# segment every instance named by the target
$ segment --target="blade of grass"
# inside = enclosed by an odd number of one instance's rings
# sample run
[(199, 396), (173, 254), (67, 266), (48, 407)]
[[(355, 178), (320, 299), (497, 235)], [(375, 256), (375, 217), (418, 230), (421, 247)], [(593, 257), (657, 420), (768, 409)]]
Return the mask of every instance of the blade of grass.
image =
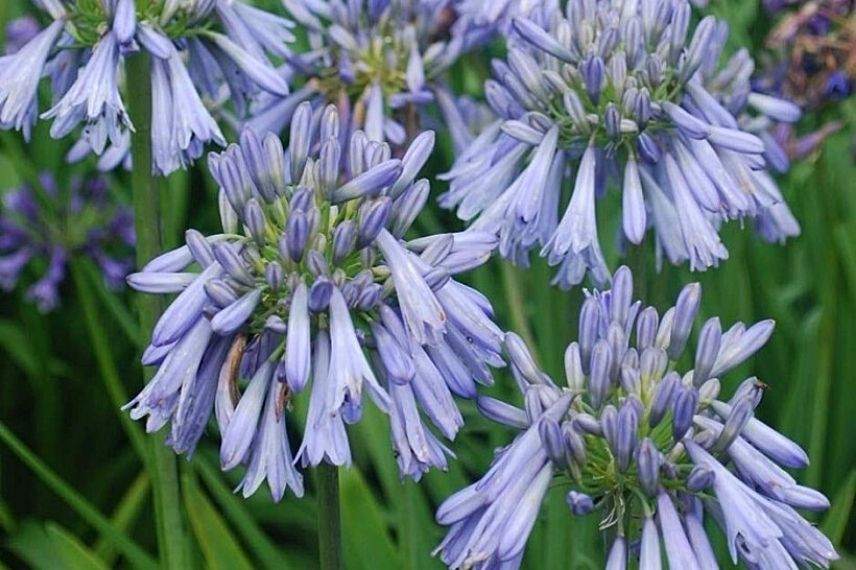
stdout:
[(71, 273), (75, 288), (83, 313), (93, 352), (108, 395), (121, 424), (136, 452), (145, 465), (150, 461), (149, 450), (140, 427), (120, 408), (128, 401), (128, 396), (122, 383), (115, 365), (106, 331), (100, 322), (97, 308), (92, 290), (98, 288), (99, 284), (87, 280), (83, 266), (87, 262), (77, 259), (70, 264)]
[(12, 452), (35, 473), (37, 477), (55, 493), (84, 520), (115, 544), (116, 548), (133, 564), (139, 568), (155, 570), (157, 566), (155, 560), (133, 541), (114, 527), (112, 523), (97, 509), (93, 506), (81, 495), (61, 478), (8, 429), (4, 423), (0, 421), (0, 440), (7, 445)]
[(202, 479), (211, 494), (226, 516), (262, 563), (265, 568), (287, 569), (293, 566), (279, 551), (275, 545), (258, 525), (243, 502), (230, 491), (223, 482), (218, 470), (214, 469), (205, 459), (198, 458), (192, 463), (195, 469)]
[[(143, 470), (132, 483), (111, 516), (111, 522), (115, 528), (125, 533), (139, 515), (148, 495), (150, 488), (150, 480), (147, 473)], [(110, 566), (114, 566), (115, 558), (118, 554), (114, 545), (105, 537), (101, 537), (93, 547), (93, 551)]]

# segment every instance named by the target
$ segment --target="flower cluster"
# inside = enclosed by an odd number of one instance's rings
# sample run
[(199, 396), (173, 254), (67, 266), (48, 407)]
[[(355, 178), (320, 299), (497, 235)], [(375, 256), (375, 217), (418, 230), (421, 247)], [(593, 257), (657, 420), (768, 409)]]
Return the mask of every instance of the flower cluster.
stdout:
[[(766, 39), (768, 52), (762, 55), (760, 74), (754, 79), (753, 86), (757, 91), (793, 100), (809, 110), (816, 110), (828, 103), (840, 101), (852, 93), (856, 68), (856, 19), (850, 2), (837, 0), (823, 0), (799, 3), (799, 10), (786, 11), (792, 3), (766, 2), (767, 11), (783, 15)], [(770, 165), (781, 171), (787, 169), (790, 161), (803, 158), (817, 149), (827, 137), (841, 128), (841, 122), (830, 121), (804, 134), (797, 134), (791, 124), (783, 123), (774, 124), (767, 133), (760, 134), (768, 147), (767, 158)]]
[(83, 134), (68, 158), (74, 160), (92, 152), (102, 156), (99, 166), (106, 171), (127, 160), (132, 125), (120, 93), (121, 72), (125, 58), (141, 49), (151, 56), (153, 122), (151, 126), (155, 171), (165, 175), (202, 155), (205, 143), (225, 144), (225, 139), (202, 99), (213, 105), (224, 99), (224, 90), (239, 111), (245, 110), (247, 99), (264, 92), (280, 95), (288, 94), (288, 84), (271, 65), (269, 58), (288, 56), (292, 22), (237, 0), (189, 0), (146, 2), (136, 6), (134, 0), (104, 0), (96, 2), (64, 2), (60, 0), (44, 0), (37, 3), (47, 11), (53, 21), (13, 53), (0, 58), (0, 128), (22, 130), (27, 138), (38, 116), (38, 86), (43, 76), (50, 77), (52, 104), (40, 117), (53, 120), (50, 133), (55, 138), (64, 137), (83, 124)]
[(132, 248), (135, 242), (132, 213), (129, 208), (117, 204), (108, 190), (106, 180), (101, 177), (85, 179), (73, 178), (67, 187), (60, 187), (52, 175), (40, 175), (38, 188), (26, 185), (6, 191), (3, 196), (3, 211), (0, 215), (0, 287), (7, 292), (13, 289), (28, 265), (44, 275), (27, 289), (26, 297), (36, 303), (40, 311), (49, 312), (59, 304), (59, 287), (65, 277), (67, 265), (71, 257), (81, 255), (89, 257), (102, 271), (106, 284), (112, 288), (120, 288), (132, 267)]
[[(654, 229), (658, 254), (676, 264), (688, 261), (692, 270), (704, 270), (729, 256), (717, 233), (720, 223), (733, 218), (754, 218), (763, 237), (777, 242), (800, 231), (772, 177), (765, 171), (765, 143), (754, 133), (754, 121), (768, 117), (791, 122), (801, 115), (796, 105), (750, 91), (749, 78), (754, 66), (746, 51), (738, 51), (721, 69), (716, 65), (728, 32), (727, 25), (708, 16), (690, 33), (690, 6), (685, 0), (649, 0), (638, 2), (569, 0), (565, 14), (557, 10), (542, 20), (516, 17), (507, 60), (493, 61), (494, 78), (485, 84), (486, 98), (500, 119), (475, 139), (447, 173), (451, 189), (440, 198), (443, 207), (456, 208), (459, 218), (473, 221), (471, 227), (499, 234), (501, 255), (525, 266), (533, 248), (559, 269), (555, 282), (566, 288), (579, 283), (589, 271), (597, 283), (610, 278), (599, 241), (595, 202), (606, 193), (610, 178), (620, 178), (623, 238), (637, 245), (649, 227)], [(572, 179), (574, 189), (561, 217), (563, 185)]]
[(462, 120), (453, 98), (439, 77), (465, 51), (482, 42), (490, 34), (482, 27), (471, 26), (469, 19), (457, 17), (449, 0), (391, 0), (347, 2), (343, 0), (310, 1), (306, 0), (282, 0), (292, 17), (307, 29), (311, 49), (288, 60), (295, 76), (306, 80), (304, 86), (288, 97), (268, 97), (247, 124), (258, 132), (278, 132), (286, 127), (297, 104), (308, 99), (317, 109), (333, 103), (339, 109), (342, 124), (352, 131), (361, 128), (369, 139), (401, 146), (407, 138), (406, 126), (414, 131), (419, 125), (419, 109), (426, 104), (436, 101), (447, 120), (460, 129)]
[(756, 81), (756, 88), (788, 98), (807, 108), (816, 109), (825, 103), (842, 100), (851, 94), (856, 76), (856, 16), (853, 12), (852, 3), (845, 0), (813, 0), (799, 3), (767, 2), (767, 10), (782, 16), (767, 38), (766, 46), (772, 50), (774, 57), (765, 63), (764, 74)]
[[(656, 309), (633, 302), (632, 274), (624, 266), (615, 273), (612, 290), (589, 294), (581, 310), (579, 340), (569, 345), (565, 354), (566, 386), (560, 386), (538, 369), (523, 342), (510, 332), (505, 341), (511, 369), (525, 398), (524, 410), (488, 397), (478, 398), (479, 409), (489, 418), (523, 431), (513, 442), (501, 450), (482, 479), (448, 498), (438, 510), (437, 521), (452, 528), (438, 549), (450, 568), (517, 568), (548, 486), (555, 478), (571, 487), (566, 500), (575, 516), (598, 513), (601, 529), (613, 537), (607, 565), (610, 569), (626, 568), (637, 555), (640, 568), (661, 568), (661, 542), (670, 568), (718, 568), (703, 523), (708, 515), (724, 530), (733, 563), (741, 559), (749, 568), (774, 569), (828, 565), (838, 557), (830, 541), (795, 510), (821, 511), (830, 506), (825, 496), (799, 484), (783, 468), (805, 468), (809, 459), (799, 446), (753, 416), (765, 386), (753, 377), (742, 382), (730, 399), (720, 398), (720, 378), (758, 351), (772, 334), (773, 323), (767, 320), (748, 327), (739, 322), (723, 333), (718, 317), (707, 320), (701, 328), (691, 370), (682, 375), (676, 369), (684, 353), (700, 301), (700, 285), (691, 283), (680, 292), (676, 305), (660, 316)], [(635, 331), (635, 347), (629, 342)]]
[[(434, 135), (428, 131), (416, 137), (401, 159), (392, 158), (388, 144), (371, 141), (359, 130), (348, 139), (348, 160), (342, 168), (339, 114), (331, 105), (314, 121), (311, 105), (306, 101), (295, 111), (287, 151), (272, 132), (261, 139), (248, 129), (221, 154), (209, 154), (209, 169), (219, 184), (223, 233), (207, 237), (190, 229), (184, 246), (158, 257), (128, 279), (134, 289), (159, 294), (179, 293), (155, 327), (143, 363), (160, 366), (156, 376), (129, 405), (133, 418), (148, 417), (149, 432), (171, 423), (168, 443), (178, 452), (192, 453), (214, 409), (222, 437), (221, 456), (223, 470), (248, 464), (242, 486), (245, 497), (254, 492), (266, 477), (275, 500), (281, 498), (287, 486), (298, 496), (304, 491), (295, 463), (311, 467), (325, 461), (335, 465), (350, 465), (351, 457), (345, 426), (360, 420), (364, 388), (378, 407), (389, 415), (394, 446), (401, 474), (418, 480), (429, 467), (445, 468), (450, 452), (423, 421), (423, 414), (442, 435), (451, 440), (464, 422), (452, 396), (476, 397), (476, 383), (492, 383), (490, 367), (501, 366), (501, 332), (493, 322), (488, 300), (450, 276), (485, 262), (495, 244), (495, 236), (473, 232), (428, 236), (406, 243), (401, 240), (428, 199), (429, 183), (415, 177), (432, 150)], [(309, 388), (303, 440), (293, 458), (285, 425), (291, 402)]]

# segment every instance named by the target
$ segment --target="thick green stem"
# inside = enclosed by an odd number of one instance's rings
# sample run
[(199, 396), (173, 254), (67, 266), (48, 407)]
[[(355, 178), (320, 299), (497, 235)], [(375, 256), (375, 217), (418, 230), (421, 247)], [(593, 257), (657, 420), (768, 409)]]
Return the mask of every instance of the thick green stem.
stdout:
[[(152, 114), (149, 58), (143, 51), (127, 60), (128, 107), (136, 130), (132, 137), (132, 189), (137, 241), (136, 252), (138, 267), (143, 265), (162, 251), (162, 237), (158, 201), (161, 181), (152, 174), (151, 124)], [(185, 527), (180, 508), (181, 504), (175, 456), (164, 446), (161, 438), (152, 438), (152, 452), (151, 473), (154, 496), (158, 540), (162, 564), (167, 568), (185, 568)], [(162, 310), (161, 300), (154, 296), (140, 295), (138, 301), (141, 329), (147, 334), (151, 332)], [(148, 369), (144, 371), (144, 379), (147, 383), (152, 377), (152, 370)]]
[(321, 570), (341, 570), (343, 566), (342, 559), (341, 526), (339, 499), (338, 467), (322, 463), (315, 468), (315, 475), (318, 497), (318, 534), (320, 566)]

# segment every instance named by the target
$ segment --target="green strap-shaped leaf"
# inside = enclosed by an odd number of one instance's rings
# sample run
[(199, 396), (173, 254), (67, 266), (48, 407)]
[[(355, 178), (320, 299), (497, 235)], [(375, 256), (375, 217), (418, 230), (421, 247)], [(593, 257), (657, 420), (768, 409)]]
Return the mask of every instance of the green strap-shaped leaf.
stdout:
[(186, 472), (182, 477), (185, 507), (192, 531), (199, 545), (206, 562), (206, 567), (215, 570), (251, 570), (253, 566), (226, 523), (197, 484), (194, 476)]

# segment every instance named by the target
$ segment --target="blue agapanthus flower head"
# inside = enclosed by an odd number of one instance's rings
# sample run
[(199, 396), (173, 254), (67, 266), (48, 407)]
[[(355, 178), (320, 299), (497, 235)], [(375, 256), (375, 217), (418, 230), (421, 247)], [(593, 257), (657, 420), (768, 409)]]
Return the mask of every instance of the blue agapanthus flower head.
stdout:
[(463, 53), (486, 40), (491, 34), (483, 27), (472, 26), (470, 19), (458, 17), (454, 9), (455, 3), (448, 0), (324, 0), (320, 1), (282, 0), (292, 17), (308, 30), (310, 50), (290, 58), (289, 62), (295, 77), (305, 81), (305, 85), (289, 97), (269, 97), (248, 124), (259, 132), (279, 132), (287, 125), (297, 104), (308, 99), (319, 109), (334, 103), (340, 112), (342, 124), (349, 132), (359, 129), (371, 140), (400, 145), (407, 139), (406, 128), (418, 129), (420, 108), (435, 101), (450, 121), (459, 120), (459, 112), (440, 77)]
[[(267, 92), (285, 96), (289, 86), (270, 61), (289, 55), (288, 43), (293, 40), (290, 21), (237, 0), (147, 2), (137, 6), (133, 0), (105, 0), (98, 2), (65, 2), (61, 0), (45, 0), (38, 3), (51, 16), (52, 22), (21, 46), (19, 38), (29, 27), (9, 37), (15, 48), (0, 58), (0, 127), (20, 129), (27, 138), (38, 116), (52, 120), (51, 135), (58, 139), (82, 127), (82, 135), (68, 158), (77, 159), (91, 152), (101, 156), (100, 167), (107, 170), (129, 160), (130, 131), (134, 129), (123, 102), (122, 70), (125, 59), (141, 49), (151, 55), (153, 122), (151, 126), (155, 172), (167, 174), (200, 156), (206, 143), (225, 145), (225, 140), (209, 109), (218, 106), (227, 94), (238, 112), (245, 112), (246, 100)], [(39, 116), (38, 86), (43, 76), (49, 77), (52, 97), (51, 106)]]
[(525, 265), (533, 248), (559, 269), (555, 282), (566, 288), (580, 282), (588, 272), (601, 284), (610, 277), (601, 248), (595, 204), (614, 186), (621, 192), (621, 242), (639, 244), (650, 227), (654, 231), (658, 256), (699, 271), (714, 266), (729, 255), (718, 234), (719, 225), (730, 219), (755, 219), (764, 237), (778, 242), (800, 230), (766, 168), (764, 142), (751, 132), (759, 115), (794, 122), (800, 110), (792, 103), (751, 92), (749, 82), (753, 64), (746, 51), (738, 52), (721, 67), (717, 63), (727, 35), (727, 25), (707, 16), (692, 30), (689, 4), (683, 0), (647, 0), (638, 2), (570, 0), (565, 11), (536, 12), (539, 18), (515, 17), (507, 59), (493, 61), (493, 78), (485, 84), (486, 99), (499, 117), (460, 156), (449, 173), (450, 189), (440, 200), (479, 230), (497, 232), (502, 256)]
[[(744, 380), (728, 398), (721, 395), (725, 375), (757, 352), (773, 333), (773, 321), (763, 321), (748, 327), (740, 322), (723, 331), (719, 317), (710, 318), (701, 326), (694, 355), (685, 353), (700, 303), (701, 287), (694, 283), (683, 288), (674, 307), (662, 313), (633, 300), (632, 273), (624, 266), (613, 275), (611, 290), (589, 292), (580, 312), (578, 340), (567, 347), (564, 361), (566, 380), (561, 385), (538, 369), (522, 339), (510, 332), (504, 340), (511, 370), (524, 397), (523, 409), (489, 397), (479, 397), (479, 410), (490, 419), (521, 430), (515, 440), (498, 452), (488, 472), (480, 480), (447, 499), (438, 509), (437, 520), (451, 529), (438, 549), (444, 562), (452, 568), (517, 568), (549, 485), (554, 482), (568, 486), (569, 515), (596, 517), (611, 545), (606, 568), (656, 568), (666, 561), (669, 568), (718, 568), (705, 528), (705, 519), (711, 519), (724, 531), (732, 563), (743, 562), (748, 567), (768, 570), (814, 566), (827, 568), (838, 557), (830, 541), (797, 511), (823, 511), (830, 505), (821, 493), (799, 484), (785, 469), (807, 467), (808, 457), (798, 445), (753, 416), (766, 386), (755, 377)], [(666, 556), (661, 562), (661, 544)]]
[[(429, 182), (416, 176), (433, 148), (433, 132), (418, 135), (400, 159), (391, 157), (390, 147), (357, 131), (342, 143), (339, 113), (330, 105), (315, 122), (311, 105), (305, 101), (295, 112), (287, 150), (271, 132), (261, 139), (249, 129), (222, 153), (209, 155), (209, 169), (219, 185), (223, 233), (206, 237), (190, 229), (186, 245), (158, 257), (128, 279), (133, 288), (154, 294), (178, 294), (155, 327), (143, 363), (159, 366), (156, 376), (129, 405), (133, 418), (148, 416), (147, 429), (152, 432), (170, 423), (169, 444), (178, 452), (192, 453), (214, 410), (221, 435), (222, 469), (248, 466), (241, 488), (247, 497), (266, 479), (277, 501), (288, 487), (299, 496), (304, 490), (295, 465), (351, 465), (346, 425), (360, 421), (365, 392), (388, 416), (400, 474), (417, 479), (430, 467), (445, 468), (450, 453), (434, 430), (447, 439), (454, 438), (463, 421), (453, 396), (476, 397), (476, 383), (492, 383), (491, 367), (501, 365), (501, 332), (493, 322), (491, 306), (485, 297), (451, 276), (485, 262), (496, 243), (494, 235), (472, 232), (428, 236), (409, 242), (403, 238), (429, 197)], [(286, 429), (294, 399), (309, 398), (302, 441), (294, 455)]]
[(125, 278), (132, 269), (133, 247), (135, 242), (132, 211), (127, 206), (117, 203), (114, 196), (108, 191), (106, 180), (99, 176), (85, 178), (75, 177), (63, 188), (51, 174), (44, 174), (39, 177), (38, 189), (28, 183), (4, 192), (0, 209), (0, 287), (6, 291), (12, 290), (29, 273), (40, 275), (38, 279), (27, 287), (25, 298), (35, 302), (41, 312), (50, 312), (60, 303), (60, 287), (65, 278), (68, 263), (74, 256), (86, 256), (102, 271), (107, 286), (115, 289), (124, 286)]

